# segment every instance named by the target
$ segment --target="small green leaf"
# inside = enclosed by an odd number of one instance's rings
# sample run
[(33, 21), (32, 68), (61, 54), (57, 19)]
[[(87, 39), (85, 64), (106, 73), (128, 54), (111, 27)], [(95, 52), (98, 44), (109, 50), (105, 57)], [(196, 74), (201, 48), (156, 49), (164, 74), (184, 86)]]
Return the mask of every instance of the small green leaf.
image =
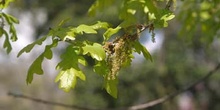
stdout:
[(111, 95), (112, 97), (117, 98), (118, 91), (117, 87), (118, 83), (118, 79), (116, 78), (112, 80), (107, 80), (109, 79), (105, 78), (104, 87), (106, 89), (107, 93)]
[(32, 50), (34, 46), (38, 44), (39, 45), (41, 45), (43, 41), (45, 41), (47, 37), (48, 36), (45, 36), (32, 43), (28, 45), (21, 50), (19, 52), (17, 56), (18, 57), (25, 52), (28, 53)]
[(41, 67), (44, 57), (42, 53), (37, 59), (36, 57), (36, 59), (31, 65), (28, 70), (28, 72), (26, 80), (27, 84), (30, 84), (32, 82), (34, 73), (41, 75), (43, 74), (43, 71)]
[(94, 65), (93, 71), (98, 74), (101, 75), (107, 75), (105, 74), (109, 73), (109, 69), (105, 61), (105, 60), (101, 61), (100, 61), (95, 64), (97, 65)]
[(56, 68), (58, 69), (65, 70), (73, 67), (76, 68), (78, 67), (78, 63), (79, 55), (77, 54), (78, 48), (73, 48), (72, 46), (68, 46), (66, 49), (66, 51), (61, 55), (61, 59), (63, 59), (57, 64)]
[(102, 22), (98, 21), (96, 24), (92, 25), (92, 28), (96, 30), (99, 29), (108, 29), (109, 25), (107, 22)]
[(97, 32), (92, 26), (88, 26), (88, 25), (83, 24), (81, 25), (80, 25), (76, 28), (77, 32), (77, 33), (81, 34), (85, 33), (92, 34), (96, 34)]
[(135, 50), (138, 54), (142, 53), (144, 55), (145, 59), (149, 59), (149, 60), (153, 61), (152, 57), (148, 51), (140, 42), (136, 41), (134, 43), (133, 41), (133, 46)]
[(54, 39), (52, 44), (51, 45), (47, 45), (45, 48), (44, 54), (43, 52), (45, 58), (50, 59), (52, 59), (53, 55), (51, 48), (56, 47), (58, 43), (58, 40), (56, 39)]
[(173, 14), (169, 13), (164, 15), (161, 17), (161, 20), (163, 20), (163, 27), (167, 27), (168, 25), (167, 21), (168, 21), (174, 18), (176, 16)]
[(2, 32), (3, 30), (3, 34), (5, 34), (5, 40), (3, 46), (3, 48), (6, 48), (7, 53), (10, 53), (12, 49), (9, 39), (9, 36), (7, 32), (3, 29)]
[(104, 50), (102, 46), (103, 45), (97, 44), (99, 43), (95, 43), (91, 45), (89, 44), (84, 44), (86, 45), (82, 47), (83, 53), (83, 55), (88, 54), (90, 54), (92, 58), (97, 59), (95, 60), (101, 61), (105, 59), (106, 55)]
[(12, 34), (10, 39), (12, 40), (10, 41), (14, 41), (12, 42), (17, 41), (17, 36), (15, 27), (12, 25), (10, 27), (10, 31), (8, 31)]
[(79, 63), (85, 66), (89, 65), (88, 64), (84, 57), (80, 56), (79, 55), (78, 61)]
[(77, 81), (77, 77), (81, 79), (81, 80), (85, 80), (86, 78), (84, 74), (83, 75), (82, 71), (79, 70), (74, 68), (69, 68), (71, 69), (63, 70), (62, 70), (56, 78), (55, 81), (56, 82), (60, 81), (59, 87), (65, 91), (68, 92), (70, 91), (70, 89), (75, 87)]
[(105, 41), (106, 41), (114, 34), (118, 32), (121, 28), (119, 25), (118, 27), (114, 28), (109, 28), (103, 35)]
[[(7, 16), (12, 24), (13, 23), (19, 24), (19, 20), (13, 16), (8, 14), (5, 14), (5, 16)], [(3, 14), (4, 16), (4, 13)]]
[(42, 67), (41, 66), (44, 59), (44, 57), (48, 59), (51, 59), (53, 55), (52, 52), (51, 48), (54, 47), (56, 47), (58, 42), (58, 40), (53, 40), (52, 44), (46, 46), (44, 52), (40, 55), (39, 56), (39, 57), (35, 59), (35, 60), (29, 68), (28, 70), (28, 74), (26, 80), (27, 84), (30, 84), (31, 83), (33, 79), (33, 75), (36, 74), (42, 75), (43, 73)]

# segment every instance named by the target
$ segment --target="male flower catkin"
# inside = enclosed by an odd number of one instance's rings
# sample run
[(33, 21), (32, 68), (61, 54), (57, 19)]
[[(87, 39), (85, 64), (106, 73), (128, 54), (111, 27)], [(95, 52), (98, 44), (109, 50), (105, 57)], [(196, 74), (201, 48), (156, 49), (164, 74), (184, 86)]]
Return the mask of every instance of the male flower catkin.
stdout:
[(129, 43), (129, 38), (128, 40), (126, 36), (122, 36), (124, 37), (118, 38), (113, 42), (106, 42), (104, 46), (105, 51), (106, 49), (107, 57), (107, 64), (109, 68), (109, 72), (107, 77), (109, 81), (110, 80), (114, 80), (117, 77), (118, 73), (122, 66), (126, 64), (131, 59), (130, 54), (132, 54), (132, 50), (130, 49), (132, 49)]

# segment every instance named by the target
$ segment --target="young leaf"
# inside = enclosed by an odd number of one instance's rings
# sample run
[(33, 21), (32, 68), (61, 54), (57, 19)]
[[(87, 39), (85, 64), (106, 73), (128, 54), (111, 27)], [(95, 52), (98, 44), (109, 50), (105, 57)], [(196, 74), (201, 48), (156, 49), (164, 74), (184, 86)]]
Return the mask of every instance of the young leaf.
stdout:
[(148, 51), (140, 42), (136, 41), (134, 43), (133, 41), (133, 46), (135, 50), (138, 54), (142, 53), (144, 55), (145, 59), (149, 59), (149, 60), (153, 61), (152, 57)]
[(85, 80), (86, 78), (84, 74), (79, 69), (73, 68), (69, 68), (71, 69), (63, 70), (62, 70), (56, 78), (55, 81), (56, 82), (60, 81), (59, 87), (65, 91), (68, 92), (70, 91), (70, 89), (75, 87), (77, 81), (77, 77), (81, 79), (81, 80)]
[(118, 27), (114, 28), (110, 28), (103, 34), (104, 40), (105, 41), (106, 41), (114, 34), (118, 32), (121, 28), (119, 25)]
[(3, 48), (6, 48), (7, 53), (11, 53), (10, 52), (12, 49), (9, 39), (9, 36), (7, 32), (3, 29), (2, 30), (3, 34), (5, 34), (5, 40), (3, 46)]
[(101, 28), (105, 29), (108, 29), (109, 25), (107, 22), (102, 22), (98, 21), (96, 24), (92, 25), (92, 28), (96, 30), (99, 29), (103, 29)]
[(111, 95), (112, 97), (117, 98), (118, 91), (117, 87), (118, 83), (118, 79), (116, 78), (112, 80), (107, 80), (109, 79), (105, 78), (104, 87), (106, 89), (107, 93)]
[(33, 79), (33, 75), (36, 74), (42, 75), (43, 73), (42, 67), (41, 66), (44, 59), (44, 57), (48, 59), (51, 59), (52, 57), (52, 53), (51, 49), (52, 47), (56, 47), (58, 42), (58, 40), (53, 40), (52, 44), (46, 46), (44, 52), (37, 58), (36, 59), (29, 68), (28, 71), (27, 77), (26, 80), (27, 84), (30, 84), (31, 83)]
[(36, 57), (36, 59), (29, 68), (28, 71), (27, 77), (26, 80), (27, 84), (29, 84), (33, 81), (33, 77), (34, 73), (41, 75), (43, 74), (43, 69), (42, 71), (41, 65), (43, 61), (44, 57), (42, 53), (37, 59)]
[(91, 26), (90, 26), (82, 24), (83, 25), (79, 25), (77, 28), (76, 27), (77, 33), (81, 34), (86, 33), (91, 34), (95, 34), (98, 32)]
[(78, 48), (74, 48), (73, 46), (69, 46), (65, 49), (67, 50), (61, 55), (61, 60), (62, 58), (61, 62), (59, 62), (56, 68), (58, 69), (65, 70), (73, 67), (76, 68), (78, 67), (78, 63), (79, 55), (77, 54)]
[(92, 45), (88, 44), (85, 43), (85, 46), (82, 47), (83, 53), (83, 55), (88, 54), (90, 54), (92, 58), (97, 59), (95, 60), (101, 61), (105, 59), (106, 55), (104, 50), (102, 46), (103, 45), (101, 45), (97, 43), (93, 43)]
[(109, 73), (109, 70), (107, 65), (105, 61), (103, 60), (104, 61), (99, 61), (95, 64), (97, 65), (94, 65), (93, 71), (98, 74), (104, 76), (102, 75), (107, 75), (105, 74)]
[(167, 21), (168, 21), (174, 18), (176, 16), (173, 14), (169, 13), (164, 15), (161, 17), (161, 19), (163, 22), (163, 27), (167, 27), (168, 25)]

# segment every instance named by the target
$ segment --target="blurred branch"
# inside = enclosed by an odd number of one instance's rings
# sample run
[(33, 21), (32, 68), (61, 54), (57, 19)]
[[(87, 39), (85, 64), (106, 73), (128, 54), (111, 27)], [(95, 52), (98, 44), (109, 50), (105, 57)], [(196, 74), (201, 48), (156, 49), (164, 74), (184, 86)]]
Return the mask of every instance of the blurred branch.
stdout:
[(15, 97), (16, 98), (20, 98), (29, 100), (40, 103), (48, 105), (61, 106), (67, 108), (72, 108), (80, 110), (96, 110), (94, 109), (88, 108), (76, 106), (77, 105), (70, 105), (56, 102), (48, 101), (41, 99), (35, 98), (28, 96), (20, 94), (9, 92), (8, 95), (11, 96)]
[(146, 103), (132, 106), (130, 107), (114, 108), (100, 109), (96, 109), (81, 107), (75, 105), (71, 105), (60, 103), (48, 101), (27, 96), (21, 94), (17, 94), (9, 92), (8, 95), (13, 96), (16, 98), (21, 98), (29, 100), (40, 103), (51, 105), (62, 106), (62, 107), (78, 109), (79, 110), (136, 110), (145, 109), (150, 107), (155, 106), (171, 99), (188, 90), (189, 90), (194, 87), (198, 84), (206, 80), (207, 79), (220, 68), (220, 62), (213, 70), (209, 71), (206, 75), (201, 78), (197, 80), (193, 83), (178, 91), (168, 95), (164, 96), (163, 97)]
[(197, 80), (193, 83), (178, 91), (168, 95), (164, 96), (163, 97), (149, 102), (142, 104), (132, 106), (127, 109), (132, 110), (136, 110), (148, 108), (162, 103), (173, 98), (186, 91), (194, 87), (198, 84), (206, 80), (207, 79), (220, 68), (220, 63), (218, 63), (218, 64), (213, 70), (209, 71), (206, 75), (201, 78)]

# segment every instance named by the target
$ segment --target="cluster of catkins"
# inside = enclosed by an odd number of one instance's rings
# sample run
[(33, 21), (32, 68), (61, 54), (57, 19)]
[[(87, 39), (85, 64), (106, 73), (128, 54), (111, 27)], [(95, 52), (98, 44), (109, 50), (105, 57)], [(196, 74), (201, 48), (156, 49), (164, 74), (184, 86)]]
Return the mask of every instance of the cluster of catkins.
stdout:
[(107, 75), (108, 80), (114, 80), (116, 78), (121, 67), (127, 64), (131, 59), (132, 50), (130, 49), (132, 49), (130, 43), (127, 38), (127, 36), (123, 36), (123, 37), (118, 38), (113, 42), (106, 42), (104, 46), (104, 50), (105, 49), (107, 54), (107, 58), (106, 60), (109, 70), (108, 77)]

